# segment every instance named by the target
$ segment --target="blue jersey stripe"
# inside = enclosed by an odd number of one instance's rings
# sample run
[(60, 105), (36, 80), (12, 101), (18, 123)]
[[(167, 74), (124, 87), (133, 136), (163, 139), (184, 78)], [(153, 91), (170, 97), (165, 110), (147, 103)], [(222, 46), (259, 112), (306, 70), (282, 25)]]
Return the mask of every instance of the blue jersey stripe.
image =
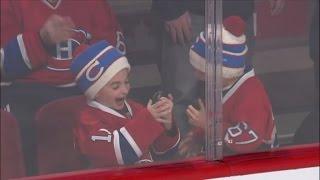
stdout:
[(32, 71), (29, 69), (22, 56), (17, 39), (16, 38), (12, 40), (4, 47), (4, 62), (3, 66), (5, 74), (5, 78), (9, 80), (13, 80), (22, 76)]
[(139, 158), (132, 147), (131, 146), (130, 144), (126, 139), (122, 133), (119, 133), (119, 137), (120, 147), (124, 164), (132, 164), (138, 161)]

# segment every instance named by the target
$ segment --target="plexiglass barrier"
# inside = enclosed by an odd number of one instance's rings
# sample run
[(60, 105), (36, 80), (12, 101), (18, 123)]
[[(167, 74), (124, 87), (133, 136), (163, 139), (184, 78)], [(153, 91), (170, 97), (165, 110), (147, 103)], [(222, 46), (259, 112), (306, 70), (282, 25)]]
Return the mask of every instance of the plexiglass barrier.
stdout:
[(127, 0), (76, 1), (54, 0), (32, 1), (9, 1), (1, 1), (1, 179), (97, 169), (131, 168), (189, 161), (195, 159), (220, 160), (227, 156), (267, 151), (287, 146), (319, 142), (319, 78), (319, 35), (318, 14), (319, 4), (317, 0)]

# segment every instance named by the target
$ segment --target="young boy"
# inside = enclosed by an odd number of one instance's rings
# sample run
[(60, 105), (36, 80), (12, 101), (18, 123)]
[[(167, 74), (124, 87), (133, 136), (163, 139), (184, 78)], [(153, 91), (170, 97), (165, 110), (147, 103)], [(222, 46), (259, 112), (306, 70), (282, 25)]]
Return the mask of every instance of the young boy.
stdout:
[[(272, 110), (270, 102), (262, 83), (256, 76), (252, 68), (245, 68), (246, 62), (245, 56), (247, 51), (246, 38), (244, 34), (245, 24), (241, 18), (236, 16), (230, 16), (224, 20), (222, 36), (223, 42), (223, 65), (222, 70), (223, 96), (222, 100), (223, 106), (223, 125), (224, 151), (228, 154), (254, 152), (252, 151), (266, 150), (275, 146), (276, 142), (276, 129)], [(201, 80), (205, 80), (205, 44), (206, 42), (203, 31), (197, 40), (190, 49), (190, 62), (194, 67), (196, 76)], [(200, 110), (198, 110), (191, 105), (186, 110), (187, 115), (191, 124), (202, 129), (205, 128), (205, 107), (202, 101), (199, 99)], [(180, 154), (188, 154), (193, 147), (188, 145), (190, 141), (194, 140), (193, 136), (197, 136), (203, 138), (203, 133), (196, 133), (193, 130), (189, 135), (180, 145)]]
[(101, 41), (88, 48), (75, 59), (70, 69), (76, 74), (76, 83), (84, 93), (88, 101), (88, 105), (82, 109), (75, 130), (75, 135), (77, 144), (80, 151), (89, 162), (90, 167), (106, 167), (122, 165), (126, 165), (153, 161), (151, 155), (151, 150), (157, 154), (162, 154), (176, 146), (179, 140), (179, 132), (173, 126), (172, 110), (173, 106), (171, 94), (167, 97), (161, 97), (158, 102), (153, 102), (149, 101), (146, 108), (139, 104), (133, 101), (127, 100), (127, 96), (130, 90), (130, 85), (128, 79), (130, 67), (126, 57), (106, 41)]

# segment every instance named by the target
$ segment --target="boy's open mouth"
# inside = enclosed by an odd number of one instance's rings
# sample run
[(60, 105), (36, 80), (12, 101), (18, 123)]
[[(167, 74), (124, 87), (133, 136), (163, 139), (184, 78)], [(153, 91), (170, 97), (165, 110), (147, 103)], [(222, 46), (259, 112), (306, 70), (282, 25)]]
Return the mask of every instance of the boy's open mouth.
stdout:
[(122, 105), (120, 104), (124, 103), (125, 97), (121, 97), (123, 98), (117, 98), (115, 99), (116, 103)]

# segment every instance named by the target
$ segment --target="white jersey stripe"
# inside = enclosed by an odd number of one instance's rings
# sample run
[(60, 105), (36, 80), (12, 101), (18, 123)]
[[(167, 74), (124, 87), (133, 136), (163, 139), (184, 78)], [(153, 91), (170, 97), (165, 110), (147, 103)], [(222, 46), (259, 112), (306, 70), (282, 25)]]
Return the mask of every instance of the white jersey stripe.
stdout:
[(113, 109), (103, 105), (102, 104), (98, 102), (93, 100), (94, 101), (88, 101), (87, 104), (92, 107), (99, 109), (102, 111), (103, 111), (116, 116), (122, 118), (127, 118), (121, 114)]
[(71, 69), (69, 68), (63, 68), (59, 69), (48, 66), (47, 65), (47, 69), (49, 69), (55, 71), (68, 71)]
[(32, 69), (31, 63), (27, 54), (27, 53), (24, 43), (23, 39), (22, 34), (20, 34), (17, 36), (17, 40), (20, 50), (24, 63), (26, 64), (29, 69)]
[(142, 156), (142, 152), (141, 150), (134, 140), (130, 134), (126, 129), (126, 127), (125, 129), (124, 127), (120, 129), (120, 131), (123, 135), (134, 150), (138, 157), (141, 157)]
[(0, 61), (0, 67), (1, 75), (3, 75), (4, 71), (4, 51), (2, 47), (0, 51), (1, 56)]
[(225, 103), (236, 91), (245, 81), (251, 77), (253, 77), (255, 74), (253, 68), (252, 70), (244, 74), (236, 83), (225, 95), (222, 99), (222, 103)]
[(113, 138), (114, 149), (116, 157), (118, 164), (123, 165), (124, 163), (121, 151), (119, 137), (118, 131), (115, 130), (113, 133), (114, 140)]
[(181, 136), (180, 138), (180, 132), (178, 128), (177, 132), (178, 130), (177, 134), (178, 132), (178, 139), (175, 144), (166, 150), (164, 151), (157, 151), (153, 146), (153, 150), (155, 154), (160, 155), (164, 154), (169, 151), (173, 149), (174, 148), (179, 144), (180, 140)]

